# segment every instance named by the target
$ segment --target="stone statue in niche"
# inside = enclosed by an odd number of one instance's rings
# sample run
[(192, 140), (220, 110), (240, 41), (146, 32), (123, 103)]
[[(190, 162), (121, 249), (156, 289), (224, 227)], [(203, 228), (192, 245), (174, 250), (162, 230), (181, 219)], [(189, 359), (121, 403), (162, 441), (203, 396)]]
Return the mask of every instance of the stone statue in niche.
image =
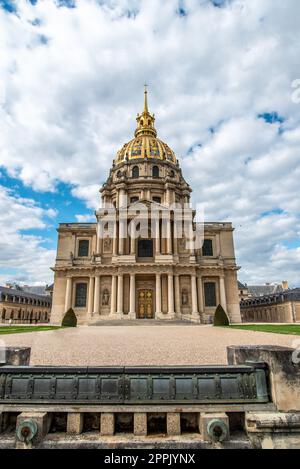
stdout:
[(183, 289), (181, 298), (182, 302), (182, 305), (185, 306), (189, 304), (189, 300), (188, 293), (185, 289), (184, 291)]
[(108, 306), (109, 304), (110, 295), (108, 290), (106, 288), (104, 291), (103, 289), (102, 298), (102, 306)]
[(184, 237), (183, 237), (179, 239), (179, 246), (181, 250), (185, 250), (186, 246), (186, 241)]
[(111, 239), (109, 238), (105, 238), (104, 241), (104, 249), (107, 251), (109, 251), (111, 247)]

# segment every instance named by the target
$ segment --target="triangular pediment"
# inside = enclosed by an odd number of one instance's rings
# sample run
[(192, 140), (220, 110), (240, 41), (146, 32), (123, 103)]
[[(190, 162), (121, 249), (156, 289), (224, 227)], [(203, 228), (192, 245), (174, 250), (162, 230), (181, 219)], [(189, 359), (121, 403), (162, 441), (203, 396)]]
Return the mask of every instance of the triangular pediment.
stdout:
[(156, 202), (152, 200), (145, 199), (141, 199), (141, 200), (131, 203), (129, 203), (125, 205), (120, 207), (119, 209), (122, 210), (130, 208), (133, 209), (137, 208), (137, 210), (139, 206), (142, 205), (146, 207), (150, 210), (152, 209), (163, 210), (168, 210), (168, 208), (167, 206), (160, 203)]

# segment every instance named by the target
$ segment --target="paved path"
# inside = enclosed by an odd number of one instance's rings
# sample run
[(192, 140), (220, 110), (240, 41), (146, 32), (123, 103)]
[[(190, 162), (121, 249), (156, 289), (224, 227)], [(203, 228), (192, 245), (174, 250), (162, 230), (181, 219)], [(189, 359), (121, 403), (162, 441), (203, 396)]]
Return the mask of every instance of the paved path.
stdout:
[(298, 338), (294, 336), (218, 328), (207, 326), (176, 324), (158, 326), (154, 325), (110, 326), (83, 326), (73, 329), (62, 329), (54, 331), (24, 333), (0, 336), (0, 340), (4, 340), (7, 345), (32, 346), (31, 364), (36, 365), (48, 364), (53, 365), (92, 365), (96, 366), (113, 365), (187, 365), (210, 364), (226, 364), (226, 345), (247, 345), (268, 344), (290, 346)]

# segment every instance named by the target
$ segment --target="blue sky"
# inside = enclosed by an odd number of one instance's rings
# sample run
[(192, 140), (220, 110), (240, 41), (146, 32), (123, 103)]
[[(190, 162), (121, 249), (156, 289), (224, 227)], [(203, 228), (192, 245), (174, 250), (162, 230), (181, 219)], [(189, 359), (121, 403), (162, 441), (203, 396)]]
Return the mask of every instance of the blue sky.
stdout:
[(0, 0), (0, 69), (0, 82), (4, 85), (0, 91), (0, 207), (2, 211), (0, 249), (0, 284), (7, 280), (32, 283), (51, 282), (56, 246), (56, 228), (59, 222), (90, 221), (99, 202), (99, 188), (106, 178), (117, 150), (133, 136), (136, 113), (141, 110), (143, 82), (149, 82), (150, 106), (157, 118), (158, 135), (171, 146), (179, 159), (184, 175), (194, 190), (193, 204), (204, 203), (207, 221), (232, 221), (234, 225), (237, 259), (241, 266), (240, 279), (249, 283), (278, 282), (287, 279), (291, 285), (299, 285), (300, 243), (299, 175), (300, 105), (292, 100), (292, 82), (300, 77), (298, 64), (300, 36), (298, 21), (300, 9), (299, 0), (213, 0), (171, 0), (167, 2), (142, 0), (12, 1)]

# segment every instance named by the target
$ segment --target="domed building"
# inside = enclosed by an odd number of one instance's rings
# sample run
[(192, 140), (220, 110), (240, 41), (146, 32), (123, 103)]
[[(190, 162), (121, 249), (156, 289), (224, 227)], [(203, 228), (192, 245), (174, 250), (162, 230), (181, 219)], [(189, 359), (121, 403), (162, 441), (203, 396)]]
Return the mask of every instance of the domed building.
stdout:
[(102, 208), (96, 211), (96, 223), (62, 223), (58, 229), (58, 245), (56, 263), (54, 269), (55, 275), (51, 323), (60, 324), (66, 310), (73, 309), (80, 324), (96, 324), (106, 320), (130, 320), (134, 319), (181, 320), (199, 323), (211, 323), (217, 307), (221, 305), (233, 322), (241, 322), (237, 278), (238, 267), (235, 260), (232, 223), (204, 223), (200, 228), (194, 220), (195, 212), (190, 206), (190, 197), (192, 190), (184, 178), (177, 159), (172, 149), (157, 137), (154, 115), (149, 112), (147, 94), (145, 88), (143, 113), (137, 115), (137, 125), (133, 139), (123, 145), (116, 155), (107, 180), (101, 189)]

